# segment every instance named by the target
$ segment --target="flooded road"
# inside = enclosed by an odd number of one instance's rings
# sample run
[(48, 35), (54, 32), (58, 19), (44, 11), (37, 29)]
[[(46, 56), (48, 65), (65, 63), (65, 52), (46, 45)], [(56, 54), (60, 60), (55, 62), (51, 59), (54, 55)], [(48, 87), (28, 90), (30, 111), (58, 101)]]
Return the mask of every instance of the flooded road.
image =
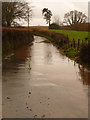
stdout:
[(16, 51), (15, 55), (6, 59), (3, 64), (3, 114), (3, 118), (88, 118), (88, 78), (87, 76), (89, 72), (81, 66), (75, 63), (71, 60), (59, 53), (57, 49), (52, 45), (41, 42), (42, 41), (46, 39), (42, 37), (34, 36), (35, 40), (33, 45), (31, 46), (25, 46), (21, 48)]

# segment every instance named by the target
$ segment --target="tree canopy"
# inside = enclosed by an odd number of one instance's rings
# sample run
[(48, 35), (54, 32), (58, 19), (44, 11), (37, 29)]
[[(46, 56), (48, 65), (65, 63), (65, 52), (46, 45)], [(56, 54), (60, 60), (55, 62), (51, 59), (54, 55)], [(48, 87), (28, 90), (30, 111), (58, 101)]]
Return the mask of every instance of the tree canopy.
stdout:
[(29, 6), (27, 2), (21, 2), (17, 1), (19, 2), (2, 2), (2, 26), (8, 26), (8, 27), (12, 25), (18, 25), (18, 21), (21, 21), (22, 19), (26, 21), (28, 21), (28, 17), (31, 17), (32, 15), (32, 10)]
[(50, 23), (52, 14), (51, 10), (48, 10), (48, 8), (44, 8), (42, 11), (43, 16), (44, 14), (44, 20), (45, 18), (48, 25), (48, 22), (50, 27)]
[(68, 25), (72, 25), (78, 23), (85, 23), (87, 18), (87, 16), (83, 13), (79, 11), (75, 10), (73, 11), (71, 11), (65, 14), (64, 19), (64, 23)]

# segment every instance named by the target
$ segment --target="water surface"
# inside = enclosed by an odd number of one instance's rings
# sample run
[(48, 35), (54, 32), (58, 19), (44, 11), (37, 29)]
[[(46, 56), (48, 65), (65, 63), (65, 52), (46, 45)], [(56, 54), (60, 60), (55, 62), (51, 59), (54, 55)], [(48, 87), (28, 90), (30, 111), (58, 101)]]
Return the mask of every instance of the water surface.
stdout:
[(88, 116), (88, 75), (90, 75), (90, 73), (88, 70), (77, 64), (73, 61), (69, 59), (65, 56), (59, 53), (57, 49), (52, 45), (41, 42), (42, 41), (46, 39), (42, 37), (34, 36), (35, 40), (32, 46), (24, 46), (16, 51), (14, 56), (8, 57), (3, 63), (3, 117), (8, 118), (35, 118), (33, 117), (40, 118), (87, 118)]

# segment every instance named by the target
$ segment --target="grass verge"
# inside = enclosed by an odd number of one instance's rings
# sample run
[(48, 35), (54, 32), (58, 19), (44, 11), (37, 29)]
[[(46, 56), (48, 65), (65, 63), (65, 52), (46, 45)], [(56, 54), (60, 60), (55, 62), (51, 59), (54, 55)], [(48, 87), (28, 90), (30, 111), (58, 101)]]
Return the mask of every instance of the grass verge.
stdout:
[[(80, 39), (80, 43), (82, 43), (82, 39), (84, 42), (88, 42), (87, 41), (89, 39), (89, 35), (87, 34), (90, 34), (90, 32), (77, 31), (67, 30), (49, 30), (57, 33), (61, 33), (69, 37), (69, 40), (72, 41), (74, 39), (77, 43), (79, 38)], [(84, 40), (85, 40), (85, 41), (84, 41)]]

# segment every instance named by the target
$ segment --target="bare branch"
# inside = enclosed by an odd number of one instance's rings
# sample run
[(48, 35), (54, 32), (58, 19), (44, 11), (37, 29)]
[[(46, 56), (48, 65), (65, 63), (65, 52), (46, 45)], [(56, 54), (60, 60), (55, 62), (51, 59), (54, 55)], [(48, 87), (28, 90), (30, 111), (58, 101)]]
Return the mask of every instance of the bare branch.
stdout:
[[(28, 12), (31, 14), (29, 16), (32, 17), (32, 11), (31, 6), (30, 8), (27, 2), (20, 2), (20, 0), (15, 0), (12, 2), (2, 2), (2, 25), (5, 26), (10, 26), (14, 23), (15, 23), (16, 20), (19, 20), (24, 19), (26, 22), (28, 20)], [(29, 7), (29, 12), (28, 10)], [(9, 0), (11, 1), (13, 0)]]
[(72, 25), (78, 23), (82, 23), (86, 22), (87, 16), (81, 12), (76, 10), (72, 11), (71, 11), (65, 14), (64, 19), (64, 23), (66, 23), (68, 25)]

